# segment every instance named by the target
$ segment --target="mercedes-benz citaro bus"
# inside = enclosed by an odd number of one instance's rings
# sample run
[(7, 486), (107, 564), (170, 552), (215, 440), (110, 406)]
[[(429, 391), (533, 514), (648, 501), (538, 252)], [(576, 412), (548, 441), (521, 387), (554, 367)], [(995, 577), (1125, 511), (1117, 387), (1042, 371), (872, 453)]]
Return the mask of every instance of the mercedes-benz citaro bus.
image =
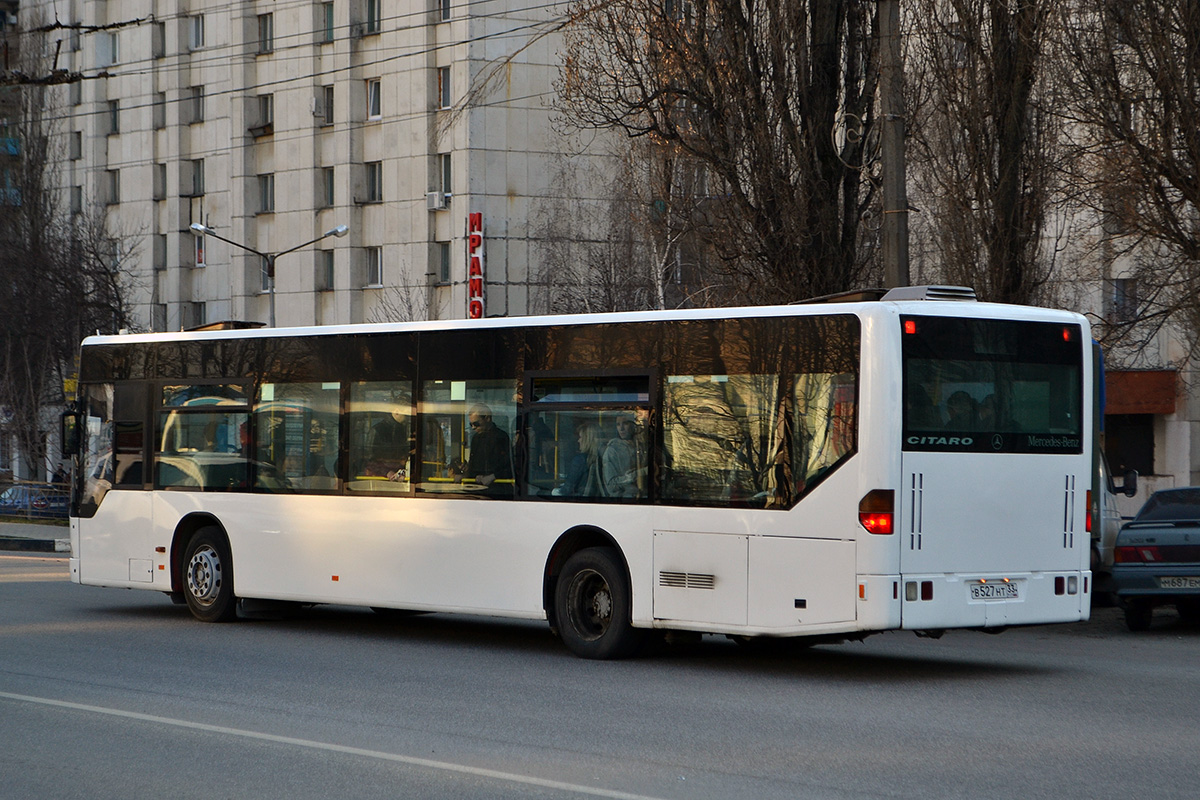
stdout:
[(630, 655), (656, 630), (831, 641), (902, 628), (924, 634), (1087, 619), (1090, 588), (1087, 494), (1091, 480), (1091, 336), (1086, 318), (1066, 311), (975, 302), (972, 291), (950, 287), (906, 287), (869, 300), (762, 307), (363, 325), (94, 336), (81, 344), (78, 406), (65, 418), (79, 430), (71, 520), (71, 580), (81, 584), (162, 591), (206, 622), (235, 619), (241, 600), (271, 600), (546, 620), (572, 652), (591, 659)]

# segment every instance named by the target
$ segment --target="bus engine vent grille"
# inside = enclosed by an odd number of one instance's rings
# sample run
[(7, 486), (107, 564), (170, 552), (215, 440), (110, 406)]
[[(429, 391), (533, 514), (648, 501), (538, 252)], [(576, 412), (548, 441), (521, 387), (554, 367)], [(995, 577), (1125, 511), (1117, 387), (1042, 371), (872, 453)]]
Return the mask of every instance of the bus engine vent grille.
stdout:
[(715, 589), (715, 575), (711, 574), (670, 571), (659, 571), (659, 585), (664, 587), (700, 589), (711, 590)]

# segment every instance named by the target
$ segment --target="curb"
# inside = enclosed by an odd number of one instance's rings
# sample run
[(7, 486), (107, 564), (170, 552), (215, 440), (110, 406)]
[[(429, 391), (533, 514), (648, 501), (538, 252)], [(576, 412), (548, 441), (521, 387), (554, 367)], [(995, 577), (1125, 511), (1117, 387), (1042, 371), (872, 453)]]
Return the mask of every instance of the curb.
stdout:
[(69, 553), (70, 549), (69, 539), (36, 539), (12, 537), (0, 537), (0, 550), (31, 552), (52, 552)]

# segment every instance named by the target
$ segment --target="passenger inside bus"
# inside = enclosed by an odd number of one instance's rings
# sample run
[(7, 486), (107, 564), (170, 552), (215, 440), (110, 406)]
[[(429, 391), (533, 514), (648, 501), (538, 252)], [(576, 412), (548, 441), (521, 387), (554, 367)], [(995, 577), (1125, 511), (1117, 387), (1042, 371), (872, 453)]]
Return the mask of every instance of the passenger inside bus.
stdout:
[(617, 498), (637, 498), (645, 496), (647, 470), (645, 425), (640, 423), (633, 415), (622, 415), (617, 422), (617, 437), (609, 441), (604, 453), (602, 463), (607, 496)]
[(583, 422), (577, 426), (578, 451), (572, 458), (567, 470), (564, 482), (551, 493), (555, 496), (576, 497), (601, 497), (604, 493), (604, 484), (602, 474), (602, 441), (596, 425), (590, 422)]
[(512, 468), (510, 441), (508, 435), (494, 424), (490, 407), (481, 403), (473, 406), (469, 413), (468, 420), (473, 433), (468, 460), (461, 475), (453, 475), (458, 480), (471, 480), (492, 490), (498, 480), (506, 481), (509, 485), (498, 491), (511, 492)]
[(368, 445), (368, 459), (364, 466), (364, 474), (368, 476), (386, 477), (389, 481), (407, 481), (407, 468), (410, 452), (410, 431), (408, 411), (409, 405), (397, 398), (388, 415), (378, 422), (372, 427)]

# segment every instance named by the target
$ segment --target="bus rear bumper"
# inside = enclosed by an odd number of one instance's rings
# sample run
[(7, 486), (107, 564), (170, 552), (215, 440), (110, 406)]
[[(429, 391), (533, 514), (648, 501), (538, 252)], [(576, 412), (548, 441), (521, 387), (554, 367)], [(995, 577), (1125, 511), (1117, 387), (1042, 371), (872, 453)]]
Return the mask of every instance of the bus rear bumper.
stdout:
[(925, 575), (904, 574), (900, 579), (901, 628), (909, 630), (935, 630), (959, 628), (985, 628), (1087, 620), (1090, 611), (1091, 571), (1048, 571), (998, 574), (972, 573)]

